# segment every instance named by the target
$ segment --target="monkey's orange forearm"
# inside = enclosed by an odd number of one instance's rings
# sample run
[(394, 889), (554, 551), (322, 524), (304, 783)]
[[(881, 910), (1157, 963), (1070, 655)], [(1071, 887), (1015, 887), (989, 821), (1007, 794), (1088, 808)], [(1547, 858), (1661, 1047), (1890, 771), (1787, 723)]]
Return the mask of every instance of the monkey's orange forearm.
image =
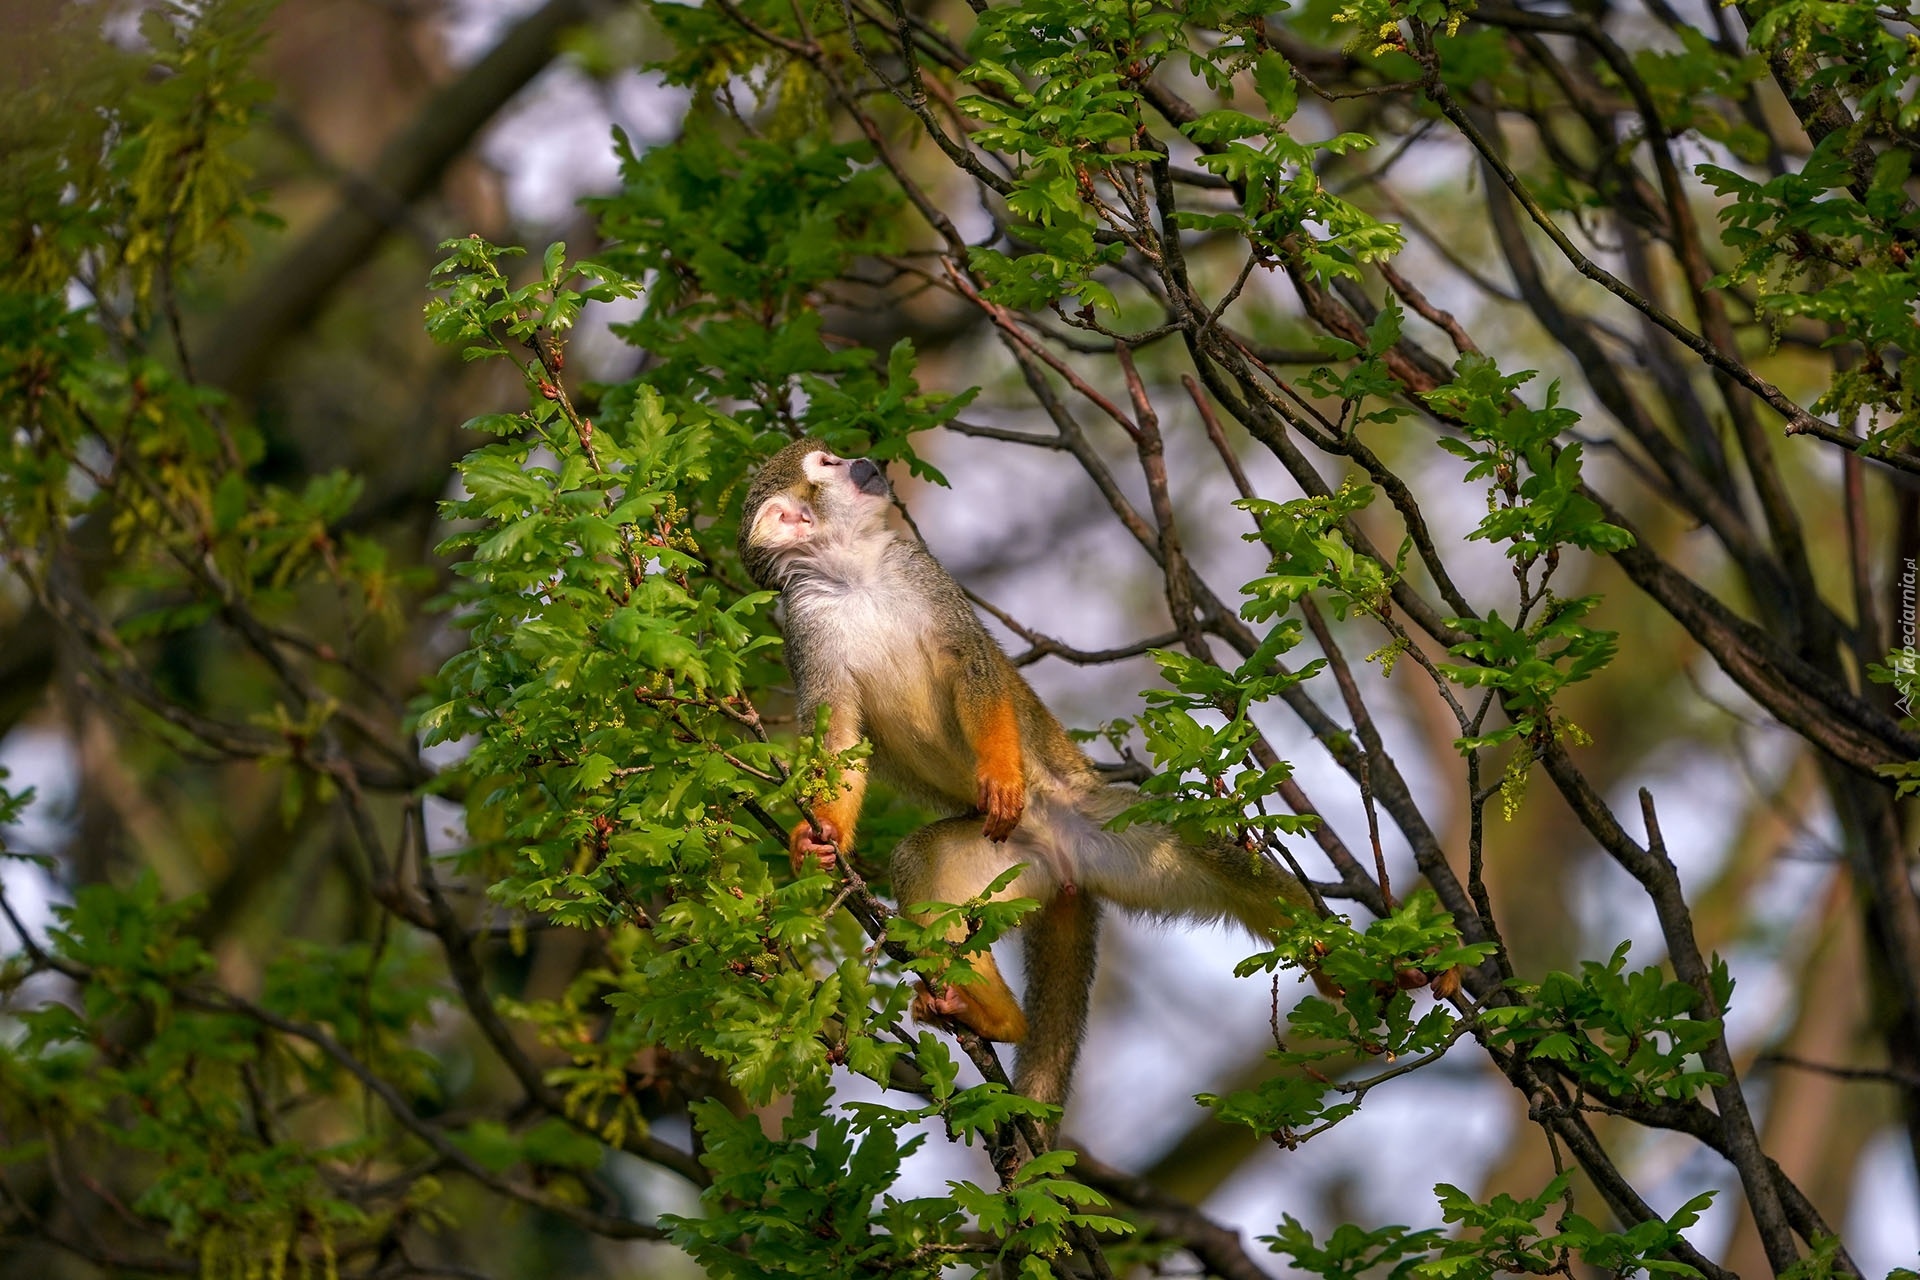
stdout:
[(973, 744), (976, 760), (977, 805), (986, 815), (984, 832), (989, 839), (997, 842), (1006, 840), (1016, 827), (1024, 811), (1026, 788), (1018, 719), (1012, 697), (1002, 696), (991, 704), (981, 721)]

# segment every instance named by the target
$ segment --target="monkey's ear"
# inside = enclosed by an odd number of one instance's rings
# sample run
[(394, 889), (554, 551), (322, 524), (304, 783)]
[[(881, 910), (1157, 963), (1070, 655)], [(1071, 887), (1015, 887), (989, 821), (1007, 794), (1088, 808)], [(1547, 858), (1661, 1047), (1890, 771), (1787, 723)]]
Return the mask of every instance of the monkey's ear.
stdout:
[(749, 541), (751, 546), (777, 552), (804, 542), (811, 534), (815, 518), (810, 505), (789, 493), (778, 493), (767, 499), (756, 514)]

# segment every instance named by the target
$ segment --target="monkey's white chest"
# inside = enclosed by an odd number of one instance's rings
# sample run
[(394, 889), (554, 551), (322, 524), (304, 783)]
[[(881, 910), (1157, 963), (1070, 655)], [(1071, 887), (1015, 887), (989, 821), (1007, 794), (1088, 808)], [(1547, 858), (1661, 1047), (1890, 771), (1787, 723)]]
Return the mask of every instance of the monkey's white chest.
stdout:
[(807, 668), (835, 687), (801, 690), (805, 701), (830, 701), (850, 696), (857, 705), (862, 735), (874, 741), (878, 768), (921, 793), (946, 795), (964, 782), (963, 804), (970, 802), (974, 766), (952, 704), (952, 673), (945, 668), (953, 659), (941, 649), (930, 604), (897, 575), (877, 573), (872, 576), (815, 577), (788, 595), (789, 632), (806, 637)]
[(850, 585), (837, 591), (811, 593), (805, 609), (811, 642), (817, 645), (824, 669), (845, 671), (863, 684), (893, 684), (903, 694), (930, 681), (931, 638), (925, 610), (883, 590)]

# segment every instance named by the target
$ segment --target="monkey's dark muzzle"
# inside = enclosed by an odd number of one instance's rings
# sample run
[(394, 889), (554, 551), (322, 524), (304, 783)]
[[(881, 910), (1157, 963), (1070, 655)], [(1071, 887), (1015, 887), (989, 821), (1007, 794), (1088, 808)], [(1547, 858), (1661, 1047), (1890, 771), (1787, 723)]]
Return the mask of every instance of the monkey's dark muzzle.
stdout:
[(859, 458), (851, 463), (848, 474), (851, 481), (861, 492), (873, 496), (885, 496), (888, 492), (888, 485), (879, 467), (871, 461)]

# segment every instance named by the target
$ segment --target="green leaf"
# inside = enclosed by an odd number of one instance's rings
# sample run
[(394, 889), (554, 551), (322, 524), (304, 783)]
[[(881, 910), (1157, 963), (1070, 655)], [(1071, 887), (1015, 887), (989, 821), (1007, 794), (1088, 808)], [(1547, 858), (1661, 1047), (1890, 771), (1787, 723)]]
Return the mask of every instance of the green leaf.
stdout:
[(1255, 61), (1253, 75), (1256, 88), (1269, 110), (1275, 123), (1284, 123), (1290, 120), (1296, 112), (1298, 103), (1298, 89), (1291, 66), (1286, 59), (1277, 53), (1269, 51), (1264, 53)]

